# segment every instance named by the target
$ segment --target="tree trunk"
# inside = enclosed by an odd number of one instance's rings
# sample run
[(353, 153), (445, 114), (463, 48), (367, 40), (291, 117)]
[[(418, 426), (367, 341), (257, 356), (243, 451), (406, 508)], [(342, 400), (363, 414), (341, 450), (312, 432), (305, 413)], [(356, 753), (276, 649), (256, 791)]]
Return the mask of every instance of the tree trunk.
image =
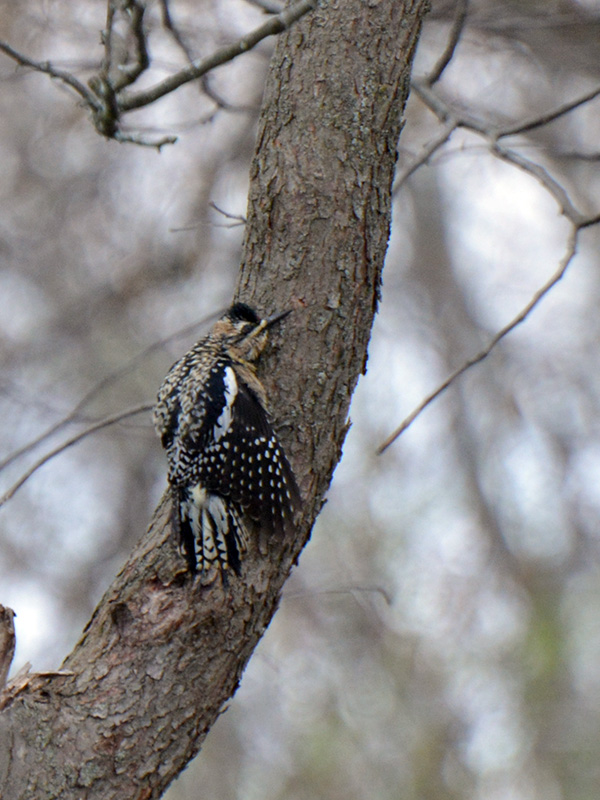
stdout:
[(263, 312), (295, 308), (277, 333), (259, 368), (270, 395), (274, 422), (295, 469), (306, 502), (294, 541), (271, 541), (253, 549), (245, 556), (242, 576), (224, 589), (219, 579), (208, 585), (190, 581), (168, 526), (168, 501), (163, 499), (147, 532), (98, 606), (80, 641), (62, 665), (67, 674), (33, 675), (12, 690), (0, 715), (0, 799), (157, 798), (200, 748), (205, 735), (236, 688), (247, 661), (274, 614), (284, 581), (305, 543), (340, 455), (352, 391), (365, 364), (367, 345), (377, 301), (390, 224), (390, 192), (401, 118), (408, 91), (410, 68), (427, 0), (328, 0), (278, 40), (268, 80), (252, 172), (245, 255), (238, 295)]

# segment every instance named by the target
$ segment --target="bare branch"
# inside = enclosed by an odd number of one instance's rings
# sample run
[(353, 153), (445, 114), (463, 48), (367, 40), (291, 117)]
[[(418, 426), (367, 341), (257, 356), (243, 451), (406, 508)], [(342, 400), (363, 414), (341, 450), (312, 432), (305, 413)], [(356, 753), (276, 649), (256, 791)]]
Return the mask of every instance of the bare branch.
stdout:
[(186, 326), (167, 337), (154, 342), (102, 379), (91, 388), (72, 409), (69, 413), (43, 433), (27, 444), (13, 452), (2, 461), (0, 461), (0, 471), (19, 458), (32, 450), (68, 425), (74, 422), (91, 421), (82, 419), (82, 411), (106, 389), (115, 383), (122, 377), (128, 374), (146, 358), (172, 341), (185, 337), (219, 316), (226, 309), (221, 309), (190, 325)]
[(253, 107), (250, 105), (235, 105), (229, 102), (219, 95), (216, 90), (212, 87), (209, 79), (209, 75), (203, 75), (200, 79), (202, 90), (213, 102), (220, 109), (227, 111), (236, 113), (252, 111)]
[(112, 138), (122, 143), (130, 143), (138, 145), (157, 149), (160, 153), (162, 147), (168, 144), (173, 144), (178, 141), (178, 137), (175, 135), (166, 135), (156, 140), (149, 140), (138, 134), (128, 134), (121, 132), (123, 131), (116, 130)]
[(229, 224), (220, 227), (227, 227), (229, 228), (242, 226), (246, 224), (247, 220), (245, 216), (232, 214), (222, 209), (212, 200), (209, 204), (212, 208), (227, 219), (233, 221)]
[(148, 404), (138, 406), (105, 418), (85, 429), (64, 442), (49, 452), (39, 460), (20, 477), (0, 499), (0, 507), (7, 503), (24, 484), (37, 470), (54, 457), (85, 438), (89, 435), (132, 416), (142, 413), (146, 413), (152, 410), (153, 406)]
[(430, 87), (441, 78), (443, 73), (453, 57), (465, 25), (468, 12), (468, 0), (457, 0), (454, 19), (446, 47), (430, 74), (425, 80)]
[(548, 281), (535, 293), (525, 307), (505, 326), (495, 335), (484, 349), (461, 365), (440, 385), (421, 402), (405, 419), (401, 424), (379, 447), (376, 452), (379, 456), (420, 416), (423, 411), (463, 374), (472, 367), (487, 358), (499, 343), (503, 339), (519, 325), (526, 320), (534, 309), (555, 285), (563, 278), (577, 251), (578, 240), (580, 231), (584, 229), (600, 223), (600, 214), (573, 224), (566, 251), (558, 268)]
[(562, 214), (576, 226), (580, 226), (585, 218), (574, 206), (563, 186), (552, 177), (544, 167), (526, 158), (513, 150), (509, 150), (496, 143), (491, 145), (491, 151), (501, 159), (518, 167), (533, 176), (552, 196), (559, 206)]
[(600, 95), (600, 86), (573, 101), (565, 104), (552, 111), (529, 120), (515, 125), (500, 127), (491, 122), (487, 125), (461, 110), (460, 112), (452, 109), (446, 102), (430, 89), (429, 79), (416, 79), (411, 82), (411, 87), (414, 92), (442, 122), (455, 121), (457, 126), (486, 136), (496, 141), (503, 138), (525, 133), (550, 123), (592, 100)]
[(578, 160), (590, 162), (596, 162), (600, 161), (600, 152), (591, 152), (571, 151), (556, 149), (552, 151), (553, 155), (558, 158)]
[(435, 137), (423, 147), (420, 153), (408, 166), (404, 168), (396, 178), (394, 182), (393, 191), (394, 196), (398, 193), (406, 181), (419, 167), (428, 162), (431, 157), (448, 141), (458, 126), (454, 120), (449, 119), (436, 137)]
[(454, 122), (457, 127), (461, 127), (495, 139), (497, 135), (492, 125), (486, 126), (481, 122), (463, 111), (459, 112), (452, 110), (449, 105), (432, 90), (426, 82), (421, 79), (416, 79), (411, 82), (411, 89), (438, 118), (442, 123)]
[[(576, 208), (565, 189), (543, 166), (500, 144), (499, 139), (532, 130), (555, 120), (600, 95), (599, 87), (574, 101), (527, 122), (503, 128), (491, 124), (487, 126), (466, 113), (452, 110), (431, 88), (432, 83), (442, 74), (436, 67), (430, 77), (412, 81), (412, 89), (443, 124), (441, 131), (395, 182), (394, 192), (398, 191), (409, 176), (446, 142), (457, 128), (464, 128), (485, 137), (492, 154), (524, 171), (536, 179), (556, 201), (562, 214), (571, 224), (572, 228), (567, 249), (557, 271), (534, 295), (530, 301), (515, 318), (496, 334), (485, 349), (467, 361), (450, 375), (438, 388), (426, 397), (422, 402), (383, 443), (376, 451), (380, 455), (414, 422), (417, 417), (463, 373), (486, 358), (503, 338), (527, 318), (540, 301), (563, 276), (576, 253), (579, 232), (583, 229), (599, 223), (600, 216), (586, 217)], [(446, 61), (443, 57), (438, 64), (444, 69), (453, 54), (452, 36), (447, 51), (450, 55)], [(464, 21), (455, 27), (460, 33)]]
[(24, 55), (16, 50), (4, 41), (0, 41), (0, 50), (19, 64), (39, 72), (45, 73), (67, 85), (80, 95), (90, 108), (98, 111), (101, 107), (98, 98), (82, 83), (70, 73), (55, 67), (48, 61), (41, 62), (32, 59)]
[[(149, 65), (149, 59), (143, 23), (145, 6), (137, 0), (109, 0), (107, 7), (107, 23), (102, 35), (105, 48), (105, 55), (99, 78), (108, 84), (113, 95), (125, 87), (132, 84)], [(117, 25), (123, 30), (116, 31)]]
[[(316, 7), (318, 0), (300, 0), (271, 17), (268, 21), (236, 42), (221, 49), (204, 59), (195, 60), (188, 66), (151, 88), (137, 93), (125, 91), (148, 66), (149, 60), (143, 23), (144, 4), (136, 0), (109, 0), (106, 29), (103, 33), (105, 52), (102, 69), (90, 79), (88, 88), (70, 73), (59, 69), (48, 62), (39, 62), (20, 53), (5, 42), (0, 41), (0, 50), (19, 64), (47, 74), (69, 86), (81, 96), (90, 110), (95, 129), (104, 136), (121, 142), (153, 147), (159, 149), (178, 140), (176, 136), (165, 136), (157, 140), (149, 140), (138, 134), (127, 134), (120, 129), (120, 119), (123, 113), (146, 106), (191, 81), (203, 77), (211, 70), (230, 61), (253, 48), (266, 37), (283, 32), (303, 16)], [(118, 17), (125, 20), (129, 36), (135, 45), (116, 47), (114, 28)], [(220, 98), (205, 81), (203, 89), (218, 106), (230, 110), (246, 110), (233, 107)], [(167, 3), (163, 0), (163, 21), (184, 48), (184, 44), (172, 24)]]
[(295, 599), (301, 597), (320, 595), (343, 595), (348, 594), (352, 596), (356, 594), (377, 594), (382, 597), (387, 606), (391, 607), (393, 603), (390, 592), (386, 589), (378, 585), (368, 586), (362, 586), (358, 585), (354, 586), (332, 588), (323, 590), (308, 590), (288, 592), (284, 592), (281, 599), (286, 600)]
[(226, 46), (204, 59), (196, 60), (190, 65), (151, 88), (137, 93), (123, 94), (119, 99), (119, 110), (124, 112), (145, 106), (157, 100), (188, 82), (199, 78), (211, 70), (230, 61), (253, 48), (265, 38), (282, 32), (307, 13), (315, 8), (318, 0), (300, 0), (280, 13), (272, 17), (261, 26), (232, 44)]
[(101, 33), (101, 38), (104, 45), (104, 59), (102, 65), (101, 73), (106, 77), (108, 76), (113, 62), (113, 54), (112, 50), (113, 40), (113, 30), (115, 11), (115, 4), (109, 0), (107, 4), (107, 10), (106, 27)]
[(145, 6), (137, 0), (127, 0), (123, 4), (123, 9), (128, 19), (130, 30), (135, 43), (135, 56), (132, 62), (128, 64), (118, 64), (118, 70), (122, 77), (120, 81), (116, 80), (114, 83), (114, 88), (117, 92), (126, 85), (132, 84), (149, 65), (149, 59), (143, 25), (143, 21)]
[(578, 227), (579, 230), (583, 230), (596, 225), (600, 223), (600, 214), (587, 218), (581, 221)]
[[(576, 226), (580, 226), (586, 218), (573, 204), (565, 189), (549, 173), (545, 168), (514, 151), (503, 147), (498, 140), (515, 132), (518, 128), (499, 129), (491, 125), (487, 126), (465, 113), (457, 114), (422, 81), (413, 81), (412, 88), (420, 98), (446, 126), (460, 127), (483, 136), (488, 140), (490, 151), (499, 158), (516, 166), (535, 177), (554, 198), (559, 206), (562, 214)], [(531, 129), (536, 126), (533, 120), (521, 128)], [(592, 98), (591, 93), (586, 99), (582, 97), (574, 107)], [(547, 115), (537, 121), (541, 124), (552, 115)], [(600, 94), (600, 89), (594, 91), (594, 96)], [(422, 162), (416, 162), (413, 170)], [(558, 110), (553, 117), (557, 118)], [(443, 130), (440, 139), (445, 134)]]
[(575, 100), (565, 104), (550, 112), (541, 116), (536, 117), (527, 122), (503, 129), (499, 136), (504, 137), (526, 133), (548, 124), (569, 113), (573, 110), (591, 101), (600, 95), (600, 86), (596, 88)]
[(185, 55), (190, 63), (194, 60), (189, 47), (187, 45), (181, 33), (173, 21), (168, 3), (168, 0), (160, 0), (160, 3), (162, 11), (162, 19), (163, 25), (169, 32), (176, 43)]
[[(184, 39), (181, 33), (173, 21), (168, 3), (168, 0), (161, 0), (162, 16), (163, 25), (169, 32), (179, 47), (185, 55), (189, 63), (193, 63), (194, 59), (193, 54)], [(231, 104), (219, 95), (210, 84), (209, 78), (206, 74), (201, 77), (201, 89), (213, 102), (219, 109), (233, 112), (237, 112), (249, 110), (248, 106), (235, 106)], [(283, 10), (279, 7), (278, 11)]]

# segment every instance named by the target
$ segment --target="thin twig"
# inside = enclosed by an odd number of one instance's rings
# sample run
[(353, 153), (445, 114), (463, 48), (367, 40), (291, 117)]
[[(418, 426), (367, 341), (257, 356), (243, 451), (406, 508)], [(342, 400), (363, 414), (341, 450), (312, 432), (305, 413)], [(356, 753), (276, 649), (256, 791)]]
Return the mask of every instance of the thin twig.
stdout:
[(551, 152), (553, 156), (559, 159), (566, 159), (577, 160), (585, 162), (596, 162), (600, 161), (600, 151), (592, 152), (586, 152), (571, 150), (570, 151), (557, 149), (553, 149)]
[(474, 117), (464, 112), (464, 110), (456, 111), (453, 109), (428, 86), (427, 82), (421, 79), (414, 79), (411, 83), (411, 89), (438, 118), (441, 122), (446, 123), (453, 120), (457, 126), (496, 139), (497, 135), (495, 127), (491, 125), (486, 126)]
[(556, 201), (562, 214), (571, 223), (571, 232), (567, 249), (556, 272), (533, 296), (529, 302), (516, 317), (498, 332), (484, 349), (464, 363), (418, 405), (394, 432), (386, 439), (376, 452), (381, 454), (409, 427), (426, 408), (466, 371), (486, 358), (504, 337), (525, 320), (542, 299), (563, 276), (576, 253), (579, 232), (583, 229), (600, 223), (600, 216), (585, 217), (574, 205), (564, 187), (554, 179), (543, 166), (500, 144), (501, 138), (529, 131), (553, 121), (600, 95), (598, 88), (577, 99), (533, 120), (521, 124), (503, 128), (491, 125), (487, 126), (466, 113), (452, 110), (431, 88), (431, 78), (412, 81), (413, 91), (437, 117), (444, 126), (439, 134), (414, 161), (398, 180), (395, 187), (396, 192), (409, 175), (430, 158), (437, 149), (442, 146), (457, 128), (464, 128), (484, 137), (492, 154), (533, 176)]
[(392, 607), (392, 599), (389, 592), (382, 587), (377, 585), (371, 586), (360, 586), (355, 586), (341, 587), (322, 590), (309, 590), (286, 592), (282, 593), (282, 600), (286, 600), (309, 596), (322, 595), (338, 595), (362, 593), (375, 594), (380, 595), (388, 606)]
[[(160, 0), (162, 11), (162, 19), (163, 25), (169, 32), (178, 46), (182, 51), (191, 65), (194, 61), (193, 54), (173, 20), (167, 0)], [(200, 82), (200, 88), (206, 95), (218, 108), (226, 111), (237, 112), (250, 110), (250, 107), (236, 106), (232, 105), (218, 94), (210, 84), (208, 75), (202, 75)]]
[(211, 101), (216, 105), (218, 109), (235, 113), (246, 113), (255, 110), (255, 107), (248, 105), (235, 105), (224, 99), (212, 86), (210, 82), (210, 76), (205, 73), (200, 79), (202, 90)]
[[(108, 85), (110, 93), (114, 97), (115, 93), (132, 84), (150, 65), (143, 22), (144, 21), (145, 5), (137, 0), (109, 0), (107, 7), (107, 16), (106, 27), (102, 34), (105, 50), (105, 54), (99, 78)], [(132, 61), (129, 57), (129, 46), (114, 48), (115, 25), (122, 19), (134, 43), (135, 54)]]
[(47, 74), (72, 88), (75, 92), (81, 96), (89, 107), (97, 111), (101, 109), (100, 103), (97, 97), (82, 83), (70, 73), (62, 70), (54, 66), (48, 61), (41, 62), (30, 58), (19, 52), (4, 41), (0, 41), (0, 50), (19, 64), (19, 65), (29, 67), (34, 70)]
[(488, 357), (498, 344), (502, 340), (520, 324), (525, 321), (533, 310), (547, 294), (562, 278), (577, 252), (578, 236), (581, 229), (599, 223), (600, 215), (589, 219), (579, 224), (573, 224), (565, 254), (561, 260), (559, 267), (551, 277), (532, 297), (525, 307), (505, 326), (495, 335), (484, 349), (464, 363), (457, 369), (440, 385), (421, 402), (405, 419), (402, 423), (380, 446), (376, 451), (379, 456), (411, 425), (424, 410), (465, 372)]
[(525, 133), (550, 123), (564, 116), (600, 95), (600, 87), (597, 87), (573, 101), (562, 105), (552, 111), (543, 114), (524, 122), (503, 127), (491, 122), (487, 125), (461, 110), (453, 110), (436, 92), (432, 91), (428, 82), (428, 77), (424, 79), (414, 79), (411, 83), (412, 90), (442, 122), (446, 122), (450, 119), (454, 119), (458, 126), (484, 135), (496, 141), (503, 138)]
[[(575, 226), (579, 226), (585, 218), (575, 207), (563, 186), (556, 181), (544, 167), (526, 158), (513, 150), (509, 150), (499, 143), (499, 139), (510, 134), (508, 132), (516, 128), (505, 129), (495, 128), (491, 126), (487, 127), (479, 121), (466, 114), (457, 114), (422, 81), (413, 81), (413, 90), (438, 118), (447, 126), (452, 122), (456, 128), (463, 128), (483, 136), (487, 139), (490, 151), (499, 158), (518, 167), (536, 178), (542, 185), (554, 198), (560, 207), (561, 211)], [(410, 168), (414, 170), (422, 162), (418, 161)], [(528, 126), (532, 126), (534, 122), (530, 122)]]
[(168, 144), (173, 144), (178, 141), (178, 137), (175, 135), (167, 135), (155, 140), (149, 140), (138, 134), (128, 134), (116, 129), (112, 137), (112, 138), (122, 143), (130, 143), (156, 149), (160, 152), (162, 147)]
[(303, 16), (316, 7), (317, 0), (299, 0), (270, 19), (258, 28), (244, 36), (236, 42), (222, 48), (206, 58), (197, 60), (188, 66), (149, 89), (135, 93), (123, 93), (119, 98), (119, 110), (124, 112), (143, 107), (157, 100), (188, 82), (199, 78), (211, 70), (230, 61), (253, 48), (261, 41), (269, 36), (280, 33), (288, 28)]
[(135, 57), (132, 63), (125, 63), (116, 65), (119, 78), (113, 82), (115, 93), (135, 82), (140, 75), (148, 68), (150, 62), (147, 47), (143, 23), (144, 19), (145, 5), (137, 0), (127, 0), (122, 9), (127, 20), (135, 45)]
[(596, 225), (600, 223), (600, 214), (594, 216), (586, 218), (580, 222), (578, 226), (577, 226), (579, 230), (583, 230)]
[(526, 158), (513, 150), (509, 150), (496, 143), (491, 145), (491, 151), (501, 159), (518, 167), (533, 176), (552, 196), (560, 207), (561, 213), (575, 225), (579, 226), (584, 219), (584, 217), (573, 204), (564, 187), (555, 180), (544, 167)]
[(454, 17), (448, 41), (445, 49), (431, 72), (426, 79), (427, 85), (432, 86), (441, 78), (443, 73), (453, 57), (457, 46), (464, 28), (468, 12), (468, 0), (457, 0)]
[(419, 167), (428, 162), (435, 152), (437, 152), (450, 138), (458, 126), (454, 120), (448, 119), (444, 126), (436, 136), (422, 148), (419, 154), (395, 179), (392, 190), (392, 195), (396, 195), (408, 179)]
[(9, 501), (14, 495), (34, 473), (46, 463), (54, 457), (85, 438), (89, 435), (132, 416), (142, 413), (146, 413), (152, 410), (153, 405), (144, 404), (105, 418), (87, 428), (64, 442), (49, 452), (40, 459), (20, 477), (0, 499), (0, 508)]
[(235, 227), (247, 224), (247, 220), (245, 216), (232, 214), (220, 208), (214, 201), (210, 201), (209, 205), (216, 211), (227, 219), (231, 220), (232, 224), (225, 226), (228, 227)]
[(541, 116), (536, 117), (527, 122), (522, 123), (503, 129), (499, 135), (503, 137), (526, 133), (550, 123), (569, 113), (573, 110), (596, 98), (600, 95), (600, 86), (596, 88), (575, 100), (558, 107), (558, 108)]
[(12, 453), (0, 462), (0, 471), (19, 458), (32, 450), (70, 424), (81, 420), (81, 412), (106, 389), (115, 383), (123, 376), (128, 374), (153, 353), (166, 345), (180, 338), (186, 337), (198, 328), (206, 325), (222, 313), (223, 309), (205, 317), (201, 320), (186, 326), (167, 337), (154, 342), (131, 358), (118, 368), (106, 376), (93, 386), (77, 403), (68, 414), (32, 441)]
[(113, 30), (113, 26), (115, 11), (114, 3), (108, 0), (107, 5), (107, 13), (105, 29), (101, 33), (101, 40), (104, 45), (104, 56), (101, 71), (105, 76), (109, 76), (109, 71), (113, 61), (112, 50)]
[[(211, 70), (230, 61), (253, 48), (266, 37), (280, 33), (316, 7), (318, 0), (300, 0), (270, 17), (268, 21), (236, 42), (221, 49), (204, 59), (197, 59), (181, 70), (149, 89), (129, 93), (127, 89), (147, 67), (149, 63), (143, 20), (145, 5), (137, 0), (125, 0), (119, 8), (109, 0), (106, 28), (103, 34), (105, 50), (102, 69), (90, 79), (87, 87), (70, 73), (57, 68), (50, 63), (37, 61), (17, 51), (6, 42), (0, 41), (0, 50), (19, 64), (47, 74), (69, 86), (82, 97), (91, 112), (92, 120), (96, 130), (104, 136), (118, 141), (153, 147), (159, 149), (178, 140), (173, 136), (165, 136), (155, 141), (149, 141), (139, 135), (125, 133), (120, 128), (120, 118), (123, 113), (146, 106), (191, 81), (203, 77)], [(115, 50), (112, 39), (116, 13), (123, 11), (135, 43), (135, 57), (133, 63), (115, 63)], [(167, 2), (163, 0), (163, 21), (177, 38), (178, 33), (173, 26)], [(206, 83), (205, 90), (220, 107), (235, 109), (217, 96)]]

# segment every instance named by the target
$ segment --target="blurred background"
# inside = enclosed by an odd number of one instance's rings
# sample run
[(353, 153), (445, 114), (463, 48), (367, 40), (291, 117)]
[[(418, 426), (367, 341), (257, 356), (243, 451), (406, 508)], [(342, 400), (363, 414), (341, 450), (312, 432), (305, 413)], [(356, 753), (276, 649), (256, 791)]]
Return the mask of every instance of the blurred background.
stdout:
[[(597, 797), (600, 778), (600, 240), (598, 226), (583, 230), (565, 276), (487, 359), (461, 377), (380, 457), (375, 448), (425, 397), (517, 315), (559, 267), (568, 250), (570, 228), (547, 185), (492, 151), (489, 137), (460, 126), (439, 148), (427, 147), (440, 136), (440, 121), (413, 92), (401, 141), (392, 235), (384, 275), (383, 300), (373, 333), (368, 369), (351, 404), (352, 427), (322, 515), (285, 590), (280, 609), (253, 657), (233, 702), (209, 735), (203, 751), (168, 792), (168, 800), (348, 800), (359, 799), (578, 800)], [(157, 150), (102, 140), (72, 95), (0, 55), (0, 491), (7, 491), (39, 457), (97, 420), (153, 400), (164, 373), (230, 301), (239, 265), (250, 160), (272, 39), (247, 55), (128, 119), (134, 130), (153, 137), (178, 133), (178, 144)], [(29, 660), (35, 670), (57, 668), (148, 521), (165, 485), (165, 459), (146, 413), (96, 433), (47, 462), (0, 511), (0, 602), (15, 609), (18, 646), (13, 673)], [(491, 131), (520, 125), (600, 88), (600, 11), (596, 0), (471, 0), (458, 46), (434, 92), (445, 104)], [(105, 2), (0, 1), (0, 38), (36, 59), (49, 59), (86, 80), (103, 57), (98, 35), (105, 23)], [(502, 143), (554, 178), (584, 215), (600, 213), (600, 97)], [(153, 64), (147, 80), (154, 80), (221, 46), (263, 22), (264, 12), (244, 0), (150, 2), (147, 20)], [(456, 3), (434, 1), (419, 47), (414, 77), (427, 75), (444, 50), (456, 16)]]

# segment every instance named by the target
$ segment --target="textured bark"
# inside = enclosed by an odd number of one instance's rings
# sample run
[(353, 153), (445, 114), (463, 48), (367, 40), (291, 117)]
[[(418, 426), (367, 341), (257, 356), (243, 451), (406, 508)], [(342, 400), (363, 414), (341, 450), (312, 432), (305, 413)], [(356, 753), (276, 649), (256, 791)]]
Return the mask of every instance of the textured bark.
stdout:
[(168, 528), (168, 502), (162, 500), (151, 526), (100, 603), (78, 644), (62, 666), (68, 674), (34, 675), (14, 692), (0, 715), (0, 797), (4, 799), (157, 798), (199, 749), (204, 736), (237, 686), (246, 663), (274, 613), (283, 583), (305, 542), (341, 451), (351, 393), (365, 364), (368, 339), (376, 306), (390, 223), (390, 189), (411, 63), (427, 0), (327, 0), (278, 41), (268, 81), (252, 175), (246, 247), (238, 294), (264, 312), (294, 307), (261, 364), (262, 376), (271, 391), (273, 416), (307, 501), (295, 541), (263, 543), (245, 558), (243, 576), (224, 590), (218, 580), (209, 586), (190, 582)]

